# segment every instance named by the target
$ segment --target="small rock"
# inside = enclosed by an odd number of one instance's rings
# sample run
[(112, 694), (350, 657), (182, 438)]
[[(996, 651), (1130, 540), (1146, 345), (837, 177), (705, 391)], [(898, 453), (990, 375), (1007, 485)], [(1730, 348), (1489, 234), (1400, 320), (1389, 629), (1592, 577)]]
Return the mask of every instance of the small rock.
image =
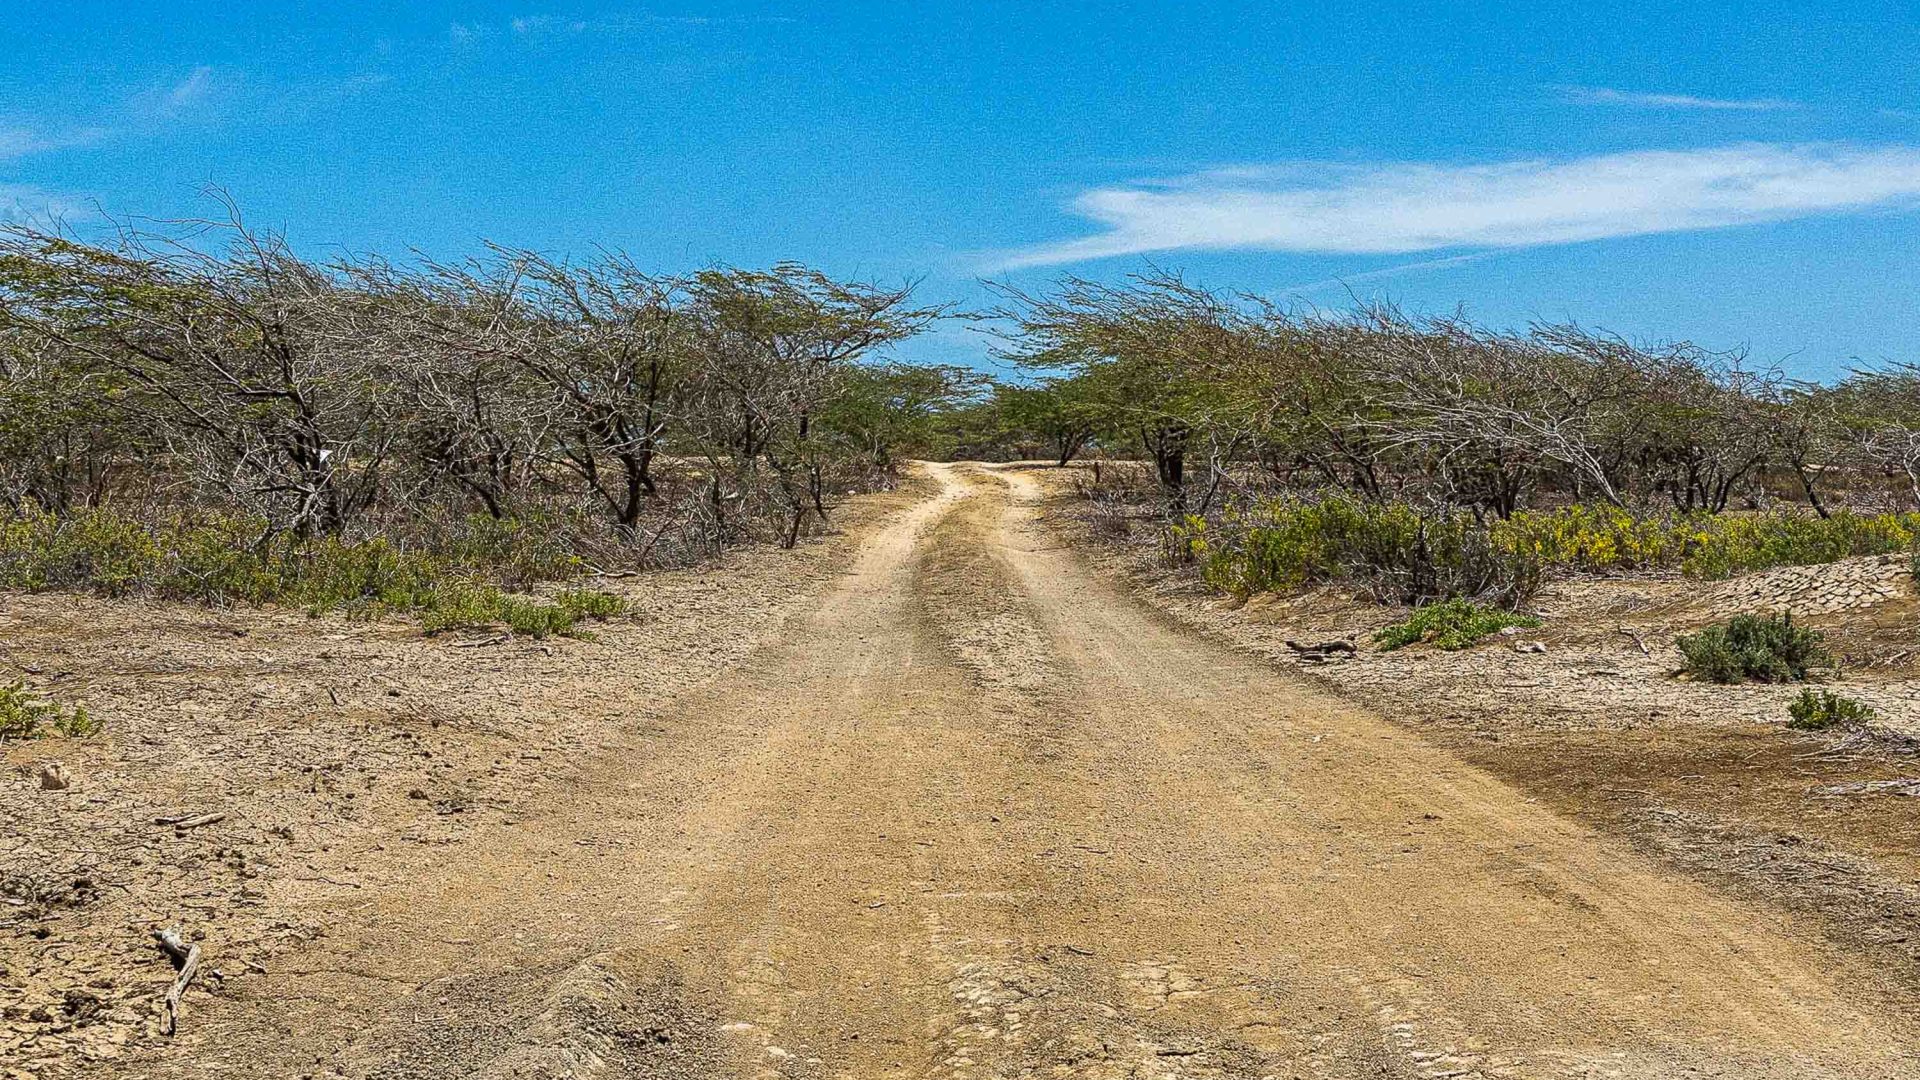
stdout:
[(55, 760), (41, 764), (39, 772), (39, 785), (42, 790), (67, 790), (73, 785), (73, 776), (65, 766)]

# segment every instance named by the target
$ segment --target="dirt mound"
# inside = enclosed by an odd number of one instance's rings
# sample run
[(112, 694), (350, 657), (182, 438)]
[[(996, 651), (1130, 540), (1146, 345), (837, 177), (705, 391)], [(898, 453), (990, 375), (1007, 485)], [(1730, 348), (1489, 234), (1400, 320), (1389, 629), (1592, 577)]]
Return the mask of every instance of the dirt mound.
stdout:
[(422, 1002), (416, 1023), (397, 1039), (375, 1049), (371, 1060), (353, 1074), (390, 1080), (571, 1080), (575, 1078), (664, 1078), (711, 1074), (717, 1057), (714, 1020), (689, 1007), (678, 974), (667, 970), (634, 980), (621, 976), (608, 958), (594, 958), (571, 966), (465, 978), (423, 988), (418, 996), (435, 995), (432, 1003)]
[(1698, 600), (1698, 607), (1718, 617), (1746, 612), (1789, 612), (1796, 615), (1819, 615), (1862, 610), (1913, 594), (1909, 558), (1903, 554), (1853, 558), (1822, 565), (1787, 567), (1741, 576), (1715, 586)]

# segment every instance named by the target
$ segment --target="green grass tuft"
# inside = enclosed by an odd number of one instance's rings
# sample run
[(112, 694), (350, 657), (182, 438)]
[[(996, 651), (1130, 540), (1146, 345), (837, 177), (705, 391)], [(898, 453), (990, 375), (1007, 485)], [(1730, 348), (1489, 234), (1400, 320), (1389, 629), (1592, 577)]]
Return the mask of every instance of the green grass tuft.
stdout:
[(332, 612), (368, 619), (390, 614), (414, 616), (429, 633), (465, 626), (504, 626), (527, 636), (574, 635), (583, 619), (606, 619), (624, 610), (620, 599), (604, 592), (568, 589), (549, 602), (516, 594), (536, 583), (577, 577), (583, 563), (531, 524), (469, 517), (436, 534), (431, 549), (406, 546), (385, 538), (304, 540), (284, 535), (261, 538), (265, 523), (241, 517), (139, 521), (98, 509), (66, 516), (28, 514), (0, 522), (0, 588), (83, 590), (110, 597), (137, 595), (210, 604), (278, 604), (302, 608), (313, 618)]
[(1390, 650), (1425, 641), (1445, 650), (1465, 649), (1490, 635), (1510, 627), (1531, 628), (1540, 626), (1540, 619), (1461, 599), (1454, 599), (1417, 608), (1408, 619), (1384, 628), (1375, 634), (1373, 640), (1384, 649)]
[(1877, 712), (1865, 704), (1829, 691), (1806, 688), (1789, 706), (1790, 719), (1787, 727), (1798, 730), (1826, 730), (1837, 727), (1861, 727), (1877, 719)]
[(23, 683), (17, 681), (9, 684), (0, 685), (0, 740), (37, 738), (52, 733), (74, 738), (84, 738), (99, 733), (105, 724), (80, 705), (69, 709), (30, 694)]

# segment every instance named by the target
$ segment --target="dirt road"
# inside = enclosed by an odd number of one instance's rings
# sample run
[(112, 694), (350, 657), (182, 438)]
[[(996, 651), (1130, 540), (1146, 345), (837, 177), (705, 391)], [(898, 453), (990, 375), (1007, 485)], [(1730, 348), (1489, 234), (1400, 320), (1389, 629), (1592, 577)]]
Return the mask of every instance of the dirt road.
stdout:
[[(1018, 471), (934, 465), (938, 492), (867, 536), (851, 572), (769, 649), (677, 704), (665, 729), (607, 745), (583, 779), (555, 780), (541, 807), (457, 847), (399, 853), (410, 884), (358, 893), (315, 917), (333, 928), (294, 965), (243, 980), (159, 1057), (124, 1066), (143, 1075), (458, 1077), (560, 1076), (949, 1077), (1903, 1077), (1916, 1075), (1910, 1023), (1875, 1007), (1872, 979), (1789, 924), (1668, 875), (1389, 723), (1162, 622), (1089, 571), (1036, 522), (1037, 483)], [(643, 695), (645, 686), (606, 685), (607, 695)]]

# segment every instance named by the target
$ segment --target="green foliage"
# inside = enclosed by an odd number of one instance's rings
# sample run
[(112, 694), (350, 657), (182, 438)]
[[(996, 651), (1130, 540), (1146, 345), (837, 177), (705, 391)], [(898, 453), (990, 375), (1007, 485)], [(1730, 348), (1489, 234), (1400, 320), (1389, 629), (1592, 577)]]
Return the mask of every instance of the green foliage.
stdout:
[(1653, 569), (1679, 570), (1689, 576), (1717, 580), (1775, 567), (1829, 563), (1850, 556), (1895, 553), (1912, 549), (1920, 532), (1920, 514), (1896, 513), (1865, 515), (1839, 510), (1826, 519), (1797, 513), (1732, 514), (1637, 517), (1614, 507), (1577, 506), (1549, 511), (1524, 511), (1491, 526), (1497, 545), (1530, 552), (1551, 568), (1594, 572)]
[(1789, 705), (1790, 718), (1787, 727), (1798, 730), (1825, 730), (1837, 727), (1854, 727), (1863, 726), (1875, 720), (1878, 714), (1870, 707), (1856, 700), (1844, 697), (1830, 691), (1807, 688)]
[(9, 684), (0, 684), (0, 740), (42, 737), (51, 731), (67, 737), (82, 738), (97, 734), (104, 726), (103, 722), (93, 716), (82, 706), (67, 708), (30, 694), (23, 683), (17, 681)]
[(1690, 576), (1717, 580), (1772, 567), (1821, 564), (1856, 555), (1896, 553), (1911, 550), (1920, 531), (1920, 514), (1902, 513), (1864, 515), (1842, 510), (1824, 518), (1793, 514), (1720, 515), (1699, 524), (1697, 535), (1682, 561), (1682, 570)]
[(954, 433), (946, 422), (952, 414), (978, 401), (987, 387), (986, 377), (968, 368), (948, 365), (915, 365), (891, 362), (855, 365), (843, 374), (836, 397), (820, 412), (819, 427), (878, 466), (888, 466), (901, 454), (943, 458), (952, 448)]
[(1383, 628), (1374, 635), (1374, 641), (1388, 651), (1419, 642), (1430, 643), (1444, 650), (1464, 649), (1491, 635), (1509, 627), (1532, 628), (1541, 625), (1537, 618), (1475, 603), (1465, 599), (1454, 599), (1420, 607), (1406, 620)]
[(625, 602), (610, 593), (581, 590), (564, 590), (551, 600), (504, 593), (497, 588), (461, 582), (441, 591), (430, 604), (418, 612), (423, 627), (430, 634), (452, 629), (503, 626), (514, 633), (539, 639), (551, 636), (589, 637), (578, 625), (586, 619), (605, 620), (625, 611)]
[(1693, 534), (1708, 526), (1709, 518), (1689, 516), (1681, 518), (1638, 517), (1614, 506), (1581, 504), (1553, 510), (1521, 511), (1489, 525), (1490, 539), (1499, 548), (1530, 559), (1544, 567), (1592, 572), (1670, 568), (1676, 565)]
[(1717, 580), (1775, 567), (1829, 563), (1850, 556), (1895, 553), (1912, 549), (1920, 532), (1920, 514), (1898, 513), (1863, 515), (1842, 510), (1824, 518), (1795, 513), (1705, 514), (1639, 517), (1614, 507), (1581, 505), (1548, 511), (1523, 511), (1490, 526), (1496, 544), (1505, 549), (1527, 552), (1550, 568), (1595, 572), (1622, 570), (1678, 570), (1692, 577)]
[(1238, 596), (1331, 583), (1357, 584), (1382, 601), (1417, 604), (1463, 596), (1489, 598), (1509, 606), (1525, 601), (1539, 585), (1540, 565), (1528, 552), (1500, 549), (1473, 516), (1460, 512), (1423, 513), (1405, 504), (1367, 503), (1336, 496), (1318, 501), (1282, 499), (1265, 503), (1250, 512), (1231, 511), (1216, 528), (1191, 515), (1170, 532), (1176, 556), (1200, 562), (1205, 579), (1214, 587)]
[(581, 564), (534, 524), (475, 517), (442, 530), (434, 551), (403, 547), (386, 538), (352, 541), (335, 537), (300, 539), (282, 534), (261, 540), (262, 521), (240, 518), (176, 519), (150, 524), (99, 509), (65, 516), (30, 514), (0, 524), (0, 587), (34, 590), (79, 589), (113, 597), (135, 594), (210, 604), (273, 603), (369, 618), (388, 613), (416, 615), (429, 633), (457, 627), (500, 625), (537, 637), (574, 633), (582, 619), (605, 619), (622, 611), (622, 601), (608, 593), (571, 589), (546, 602), (507, 591), (577, 574)]
[(1841, 511), (1825, 519), (1795, 514), (1637, 516), (1611, 506), (1578, 505), (1552, 510), (1522, 512), (1487, 522), (1462, 511), (1428, 511), (1402, 503), (1372, 503), (1338, 496), (1319, 500), (1273, 499), (1249, 509), (1231, 508), (1213, 523), (1190, 515), (1168, 529), (1166, 546), (1173, 561), (1199, 564), (1208, 583), (1232, 595), (1291, 590), (1327, 583), (1358, 584), (1385, 601), (1415, 603), (1460, 596), (1494, 599), (1510, 606), (1525, 601), (1547, 574), (1665, 570), (1713, 580), (1777, 566), (1818, 564), (1852, 556), (1913, 550), (1920, 535), (1920, 514), (1859, 515)]
[(1744, 614), (1675, 640), (1685, 660), (1685, 670), (1696, 677), (1724, 684), (1752, 680), (1774, 683), (1803, 680), (1812, 666), (1832, 661), (1823, 645), (1824, 635), (1815, 630), (1795, 626), (1789, 614), (1763, 616)]
[(1120, 427), (1124, 415), (1114, 406), (1103, 400), (1091, 376), (1081, 375), (1077, 377), (1044, 379), (1030, 385), (996, 385), (993, 399), (1001, 422), (1001, 437), (1018, 449), (1041, 448), (1062, 466), (1069, 462), (1095, 439), (1109, 436)]
[(558, 605), (574, 613), (576, 618), (608, 619), (626, 611), (626, 602), (617, 595), (603, 591), (571, 589), (557, 593), (555, 600)]

